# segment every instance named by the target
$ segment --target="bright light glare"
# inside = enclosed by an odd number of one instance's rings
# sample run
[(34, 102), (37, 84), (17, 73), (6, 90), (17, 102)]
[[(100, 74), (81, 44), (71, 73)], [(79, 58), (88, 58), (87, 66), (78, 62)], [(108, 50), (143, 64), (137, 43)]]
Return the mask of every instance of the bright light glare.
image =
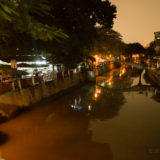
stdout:
[(46, 64), (46, 61), (36, 61), (36, 64)]
[(120, 74), (119, 75), (120, 77), (125, 74), (126, 70), (125, 66), (124, 65), (120, 70)]
[(96, 99), (98, 96), (98, 94), (96, 92), (94, 96), (95, 96)]
[(108, 85), (111, 86), (113, 84), (110, 82), (108, 82)]
[(100, 93), (101, 95), (101, 88), (100, 90), (97, 86), (94, 94), (95, 99), (96, 97), (97, 99)]

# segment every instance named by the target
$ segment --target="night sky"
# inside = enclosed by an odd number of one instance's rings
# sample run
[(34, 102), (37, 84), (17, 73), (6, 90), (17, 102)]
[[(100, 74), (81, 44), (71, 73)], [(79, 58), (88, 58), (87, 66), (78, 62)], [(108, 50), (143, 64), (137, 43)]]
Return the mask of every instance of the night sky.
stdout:
[(120, 33), (123, 37), (124, 42), (128, 43), (137, 42), (138, 42), (145, 46), (149, 43), (154, 40), (154, 32), (156, 31), (160, 31), (160, 0), (110, 0), (110, 2), (111, 2), (117, 6), (117, 17), (115, 20), (113, 29), (114, 29)]

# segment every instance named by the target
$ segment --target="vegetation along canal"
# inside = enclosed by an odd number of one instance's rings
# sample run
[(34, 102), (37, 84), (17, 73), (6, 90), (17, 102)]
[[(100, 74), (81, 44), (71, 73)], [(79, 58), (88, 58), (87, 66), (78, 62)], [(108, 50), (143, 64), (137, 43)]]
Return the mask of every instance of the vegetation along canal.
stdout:
[(113, 69), (109, 72), (98, 78), (96, 84), (88, 84), (56, 99), (43, 102), (36, 107), (25, 113), (11, 120), (0, 125), (0, 153), (1, 159), (8, 160), (159, 160), (160, 158), (160, 104), (160, 89), (150, 83), (145, 70), (141, 70), (124, 65), (119, 68), (114, 68), (111, 63)]

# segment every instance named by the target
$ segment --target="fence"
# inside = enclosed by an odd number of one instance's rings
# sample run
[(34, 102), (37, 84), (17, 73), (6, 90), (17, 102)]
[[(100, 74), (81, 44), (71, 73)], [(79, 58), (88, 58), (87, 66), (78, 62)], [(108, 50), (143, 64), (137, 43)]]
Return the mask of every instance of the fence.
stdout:
[(25, 88), (33, 86), (39, 85), (43, 83), (50, 82), (48, 81), (60, 80), (66, 77), (68, 77), (72, 78), (73, 74), (77, 74), (81, 72), (80, 70), (75, 71), (77, 72), (69, 71), (64, 71), (56, 73), (49, 75), (37, 76), (33, 76), (29, 78), (19, 79), (12, 79), (12, 81), (10, 82), (4, 82), (0, 83), (0, 94), (2, 94), (6, 92), (18, 90), (22, 90), (20, 89)]

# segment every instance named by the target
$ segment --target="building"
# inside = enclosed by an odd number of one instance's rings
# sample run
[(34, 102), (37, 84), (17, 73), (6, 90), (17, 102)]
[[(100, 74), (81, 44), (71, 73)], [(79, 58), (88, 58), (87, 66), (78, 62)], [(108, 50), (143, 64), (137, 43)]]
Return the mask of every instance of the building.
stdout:
[(160, 55), (160, 31), (156, 32), (154, 32), (155, 40), (155, 50), (158, 55)]
[(154, 32), (155, 37), (155, 41), (159, 43), (160, 41), (160, 31), (156, 32)]
[(12, 76), (18, 73), (23, 73), (25, 75), (22, 77), (29, 77), (33, 75), (41, 75), (45, 74), (46, 75), (51, 74), (51, 73), (53, 70), (53, 66), (47, 61), (45, 57), (41, 56), (33, 55), (20, 55), (22, 56), (17, 56), (9, 62), (9, 60), (4, 61), (0, 60), (0, 64), (1, 68), (5, 68), (6, 72), (11, 74)]
[(20, 55), (22, 56), (16, 56), (16, 65), (18, 70), (24, 71), (28, 73), (28, 76), (31, 76), (36, 74), (37, 73), (41, 73), (41, 74), (45, 73), (46, 74), (50, 74), (52, 71), (53, 66), (49, 63), (48, 62), (45, 57), (41, 56), (33, 55), (26, 55), (28, 56), (24, 55), (25, 56)]

